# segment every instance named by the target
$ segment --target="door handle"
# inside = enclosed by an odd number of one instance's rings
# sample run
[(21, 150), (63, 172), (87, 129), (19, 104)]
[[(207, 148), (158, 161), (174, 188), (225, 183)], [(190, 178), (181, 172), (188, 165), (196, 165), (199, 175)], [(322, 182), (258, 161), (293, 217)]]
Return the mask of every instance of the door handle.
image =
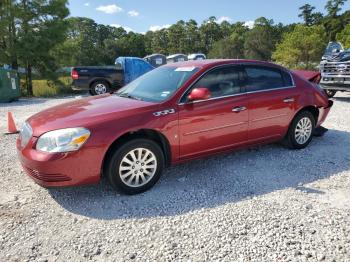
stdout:
[(247, 108), (243, 106), (239, 106), (241, 107), (234, 107), (232, 110), (232, 112), (238, 113), (242, 111), (245, 111)]
[(293, 98), (286, 98), (282, 101), (285, 103), (291, 103), (295, 101), (295, 99)]

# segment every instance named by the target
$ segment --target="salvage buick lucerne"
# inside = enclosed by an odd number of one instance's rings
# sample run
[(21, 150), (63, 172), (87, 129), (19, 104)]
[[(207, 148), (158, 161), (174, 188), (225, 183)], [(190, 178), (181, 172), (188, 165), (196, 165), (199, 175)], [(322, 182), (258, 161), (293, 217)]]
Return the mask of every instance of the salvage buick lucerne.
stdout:
[(34, 181), (45, 187), (68, 186), (97, 183), (104, 175), (116, 189), (128, 194), (140, 193), (150, 188), (156, 183), (165, 167), (198, 158), (207, 157), (214, 154), (256, 145), (281, 141), (291, 149), (304, 149), (311, 141), (315, 130), (324, 122), (332, 105), (324, 92), (315, 84), (280, 66), (265, 62), (242, 60), (205, 60), (170, 64), (158, 68), (144, 75), (121, 89), (117, 93), (81, 99), (50, 108), (31, 117), (24, 123), (17, 141), (18, 155), (25, 171)]

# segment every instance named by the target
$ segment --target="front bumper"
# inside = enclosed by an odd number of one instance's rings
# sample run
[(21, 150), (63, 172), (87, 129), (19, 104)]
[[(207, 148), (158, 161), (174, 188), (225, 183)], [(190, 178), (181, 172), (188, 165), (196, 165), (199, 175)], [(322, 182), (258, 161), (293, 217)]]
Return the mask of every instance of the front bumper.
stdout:
[(324, 89), (336, 90), (343, 91), (350, 91), (350, 76), (348, 75), (335, 75), (337, 76), (331, 75), (329, 76), (325, 75), (324, 77), (323, 75), (320, 84), (320, 86)]
[(98, 183), (100, 179), (101, 167), (102, 162), (99, 157), (95, 158), (98, 149), (81, 148), (79, 151), (67, 153), (57, 153), (51, 154), (38, 151), (34, 148), (37, 138), (33, 137), (25, 148), (21, 148), (20, 138), (17, 139), (17, 154), (25, 172), (38, 184), (44, 187), (52, 187), (73, 186)]

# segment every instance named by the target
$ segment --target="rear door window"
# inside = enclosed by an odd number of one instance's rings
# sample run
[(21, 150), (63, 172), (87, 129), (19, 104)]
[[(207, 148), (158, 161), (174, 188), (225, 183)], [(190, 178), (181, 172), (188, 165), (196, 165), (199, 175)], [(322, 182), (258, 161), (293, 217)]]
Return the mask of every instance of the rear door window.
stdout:
[(253, 66), (247, 65), (249, 66), (245, 66), (246, 77), (244, 85), (246, 92), (253, 92), (257, 91), (274, 89), (286, 87), (292, 87), (292, 80), (289, 74), (278, 69), (262, 66)]

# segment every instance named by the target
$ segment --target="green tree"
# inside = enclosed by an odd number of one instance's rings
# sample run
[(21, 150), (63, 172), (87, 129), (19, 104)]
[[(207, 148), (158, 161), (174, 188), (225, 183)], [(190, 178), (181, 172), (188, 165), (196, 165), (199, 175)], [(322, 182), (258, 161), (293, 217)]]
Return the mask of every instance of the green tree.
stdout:
[(226, 38), (230, 36), (232, 32), (232, 26), (229, 22), (225, 20), (226, 21), (224, 21), (220, 24), (220, 28), (221, 34), (223, 38)]
[(201, 36), (199, 30), (198, 25), (196, 21), (192, 19), (190, 19), (185, 25), (186, 34), (185, 47), (185, 52), (187, 53), (191, 53), (204, 52), (201, 43)]
[(17, 3), (18, 13), (17, 25), (19, 25), (17, 35), (18, 43), (16, 47), (18, 51), (18, 57), (22, 64), (24, 64), (26, 68), (27, 81), (27, 90), (29, 95), (33, 95), (32, 82), (32, 68), (34, 67), (43, 74), (47, 74), (49, 77), (53, 77), (53, 73), (56, 68), (50, 52), (57, 44), (64, 41), (66, 26), (65, 18), (69, 15), (69, 11), (67, 7), (68, 1), (66, 0), (36, 0), (30, 1), (26, 0), (22, 0)]
[(273, 20), (269, 20), (263, 17), (256, 19), (255, 23), (254, 28), (247, 32), (244, 46), (245, 52), (245, 57), (251, 59), (263, 60), (266, 61), (271, 60), (271, 56), (276, 44), (279, 39), (278, 31), (274, 28), (273, 24)]
[(200, 32), (203, 49), (204, 52), (207, 53), (211, 50), (214, 43), (219, 40), (222, 39), (222, 33), (220, 27), (216, 22), (216, 17), (212, 16), (207, 20), (205, 20), (202, 24), (199, 29)]
[(225, 38), (218, 41), (214, 44), (208, 55), (209, 58), (215, 58), (220, 59), (218, 58), (229, 59), (240, 59), (244, 58), (244, 37), (241, 35), (237, 33), (233, 33), (230, 37)]
[(324, 20), (324, 25), (328, 34), (328, 37), (329, 41), (334, 41), (336, 38), (337, 33), (338, 33), (343, 30), (346, 23), (344, 13), (343, 15), (339, 15), (339, 13), (342, 9), (342, 7), (345, 3), (348, 0), (329, 0), (326, 5), (325, 8), (326, 9), (328, 14), (327, 15)]
[(311, 4), (306, 4), (301, 7), (298, 9), (302, 12), (299, 15), (299, 17), (303, 19), (305, 24), (306, 25), (310, 26), (311, 25), (320, 24), (322, 21), (323, 17), (322, 13), (318, 12), (314, 12), (315, 8), (316, 7), (309, 5)]
[(345, 3), (348, 0), (328, 0), (326, 4), (325, 9), (326, 9), (328, 13), (328, 17), (329, 16), (333, 18), (335, 18), (337, 17), (339, 12), (340, 12), (342, 8), (341, 8)]
[(241, 58), (245, 58), (244, 50), (244, 46), (246, 34), (249, 30), (242, 22), (235, 23), (230, 26), (231, 35), (216, 42), (208, 54), (208, 58), (229, 58), (234, 59)]
[(314, 69), (313, 63), (319, 63), (321, 57), (326, 46), (326, 33), (324, 27), (320, 25), (316, 26), (297, 25), (293, 32), (285, 34), (282, 42), (278, 44), (276, 50), (273, 54), (273, 59), (277, 62), (282, 64), (290, 68), (297, 68)]
[(34, 68), (41, 73), (53, 78), (53, 73), (56, 68), (56, 64), (50, 52), (58, 43), (63, 42), (65, 37), (66, 23), (65, 19), (69, 13), (67, 0), (12, 0), (13, 1), (5, 0), (1, 2), (0, 9), (1, 16), (0, 33), (1, 31), (0, 39), (3, 50), (3, 54), (0, 58), (3, 63), (11, 63), (14, 68), (19, 64), (26, 68), (27, 91), (29, 95), (33, 95), (32, 84), (32, 69)]
[(153, 36), (151, 44), (153, 52), (151, 53), (158, 53), (165, 54), (169, 54), (168, 48), (168, 44), (169, 40), (167, 31), (166, 29), (162, 29), (155, 32), (153, 32)]
[(16, 34), (15, 18), (16, 12), (16, 6), (14, 0), (3, 0), (0, 4), (0, 47), (2, 51), (0, 53), (0, 63), (12, 65), (13, 69), (18, 67), (18, 62), (16, 48), (17, 43)]
[(168, 51), (171, 53), (184, 53), (187, 51), (186, 48), (186, 38), (185, 21), (181, 20), (174, 24), (167, 29), (168, 39)]
[(341, 32), (337, 34), (337, 38), (336, 36), (337, 41), (341, 42), (346, 49), (350, 48), (350, 24), (348, 24)]
[(130, 31), (127, 35), (122, 37), (116, 41), (116, 46), (117, 56), (111, 57), (114, 59), (118, 56), (131, 56), (142, 57), (146, 56), (146, 51), (145, 47), (144, 36), (141, 34), (135, 33)]

